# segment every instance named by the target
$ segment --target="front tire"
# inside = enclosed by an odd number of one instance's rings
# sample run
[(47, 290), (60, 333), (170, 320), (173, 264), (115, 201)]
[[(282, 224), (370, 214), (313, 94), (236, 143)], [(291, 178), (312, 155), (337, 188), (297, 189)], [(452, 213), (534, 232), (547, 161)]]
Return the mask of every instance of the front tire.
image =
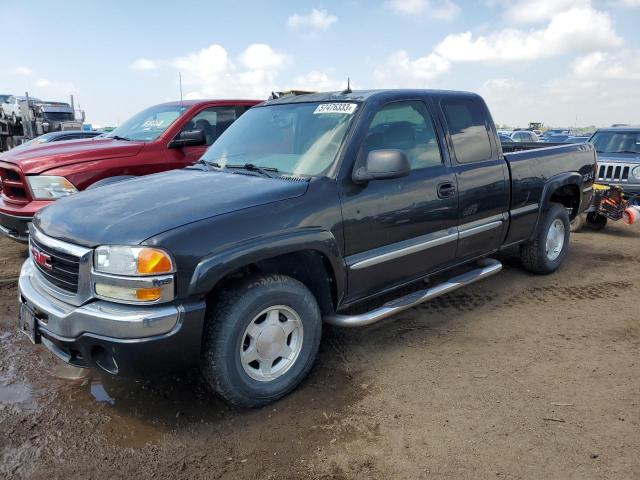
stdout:
[(570, 235), (570, 222), (568, 212), (564, 206), (557, 204), (553, 204), (542, 218), (534, 237), (531, 241), (521, 246), (520, 254), (522, 263), (525, 269), (535, 274), (550, 274), (558, 269), (566, 256)]
[(222, 291), (208, 307), (204, 337), (201, 367), (204, 379), (211, 388), (231, 404), (244, 408), (255, 408), (275, 401), (293, 390), (309, 373), (317, 355), (321, 337), (322, 322), (320, 310), (313, 294), (299, 281), (283, 275), (250, 276), (235, 285)]

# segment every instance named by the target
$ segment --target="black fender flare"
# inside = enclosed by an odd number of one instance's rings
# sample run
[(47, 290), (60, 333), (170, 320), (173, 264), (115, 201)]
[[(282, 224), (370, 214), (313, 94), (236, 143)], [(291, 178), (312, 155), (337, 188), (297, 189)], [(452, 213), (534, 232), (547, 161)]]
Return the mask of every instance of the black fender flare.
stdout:
[[(552, 194), (559, 188), (569, 185), (573, 185), (579, 190), (579, 202), (582, 203), (581, 187), (583, 180), (583, 176), (577, 172), (563, 172), (548, 179), (543, 188), (540, 201), (536, 223), (530, 238), (533, 238), (536, 232), (541, 219), (550, 207)], [(581, 211), (581, 204), (578, 209), (578, 213)]]
[(346, 285), (346, 267), (336, 239), (332, 233), (323, 229), (308, 228), (264, 237), (260, 237), (241, 242), (223, 250), (214, 252), (199, 261), (192, 275), (189, 285), (188, 296), (199, 296), (206, 295), (214, 289), (217, 283), (229, 274), (245, 266), (282, 255), (304, 251), (315, 251), (321, 254), (328, 260), (330, 269), (336, 285), (336, 299), (339, 303), (344, 296)]
[(100, 180), (88, 186), (85, 190), (96, 188), (125, 180), (132, 179), (137, 177), (133, 175), (127, 175), (125, 176), (120, 176), (108, 177)]

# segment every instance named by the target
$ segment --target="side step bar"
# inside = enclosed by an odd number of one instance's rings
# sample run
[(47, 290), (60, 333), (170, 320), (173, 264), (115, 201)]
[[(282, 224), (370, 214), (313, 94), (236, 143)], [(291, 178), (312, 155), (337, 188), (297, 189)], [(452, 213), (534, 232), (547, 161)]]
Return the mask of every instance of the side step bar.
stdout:
[(405, 296), (389, 301), (380, 307), (369, 312), (357, 315), (344, 315), (336, 313), (323, 318), (326, 322), (335, 326), (344, 327), (359, 327), (369, 325), (429, 300), (498, 273), (502, 270), (502, 264), (498, 260), (486, 258), (478, 262), (479, 268), (475, 269), (452, 278), (444, 282), (429, 288), (414, 292)]

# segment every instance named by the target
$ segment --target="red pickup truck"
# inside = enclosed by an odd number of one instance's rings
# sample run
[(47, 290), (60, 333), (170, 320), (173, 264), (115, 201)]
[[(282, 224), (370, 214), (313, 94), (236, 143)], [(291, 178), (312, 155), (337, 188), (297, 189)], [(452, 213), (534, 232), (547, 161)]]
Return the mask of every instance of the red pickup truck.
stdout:
[(200, 100), (160, 104), (146, 109), (132, 117), (112, 132), (91, 139), (66, 141), (10, 151), (0, 154), (0, 232), (15, 240), (24, 242), (28, 241), (28, 224), (36, 212), (61, 197), (73, 194), (78, 191), (138, 176), (184, 167), (198, 161), (207, 148), (245, 111), (260, 102), (256, 100)]

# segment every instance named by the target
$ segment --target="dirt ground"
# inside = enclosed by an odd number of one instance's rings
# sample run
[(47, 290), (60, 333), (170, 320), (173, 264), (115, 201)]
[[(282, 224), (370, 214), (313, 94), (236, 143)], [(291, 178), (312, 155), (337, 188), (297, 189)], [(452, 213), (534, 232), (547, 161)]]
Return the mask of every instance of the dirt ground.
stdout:
[(296, 392), (274, 405), (255, 411), (236, 411), (212, 397), (199, 382), (195, 373), (148, 382), (113, 379), (65, 367), (42, 347), (34, 347), (16, 331), (17, 300), (16, 281), (25, 248), (3, 239), (0, 243), (0, 478), (55, 478), (316, 479), (527, 478), (540, 479), (640, 479), (640, 228), (613, 224), (601, 232), (573, 234), (570, 253), (562, 269), (552, 276), (536, 277), (521, 271), (516, 260), (509, 260), (501, 274), (360, 331), (325, 328), (320, 357), (311, 375)]

